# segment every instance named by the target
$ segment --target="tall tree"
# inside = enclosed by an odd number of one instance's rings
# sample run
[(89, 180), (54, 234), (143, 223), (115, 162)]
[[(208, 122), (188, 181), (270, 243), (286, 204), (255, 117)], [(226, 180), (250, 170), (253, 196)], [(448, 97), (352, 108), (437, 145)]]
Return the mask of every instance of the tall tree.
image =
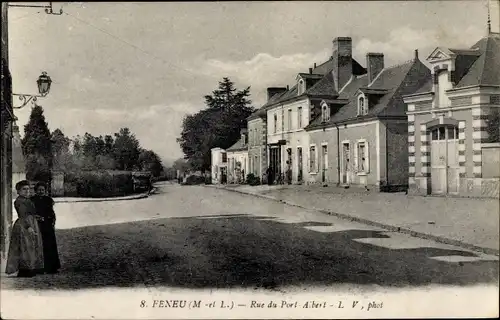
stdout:
[(159, 177), (163, 170), (163, 167), (162, 162), (160, 158), (154, 151), (150, 150), (142, 150), (139, 156), (138, 160), (140, 164), (141, 169), (145, 171), (150, 171), (154, 177)]
[(114, 154), (114, 158), (116, 162), (118, 169), (123, 170), (135, 170), (139, 168), (139, 163), (140, 145), (134, 134), (132, 134), (128, 128), (121, 128), (119, 132), (115, 133)]
[(183, 120), (181, 136), (177, 140), (190, 164), (196, 170), (207, 170), (210, 168), (211, 156), (211, 149), (215, 147), (220, 147), (225, 149), (237, 142), (240, 137), (240, 129), (246, 127), (246, 119), (254, 110), (249, 99), (250, 93), (250, 87), (241, 90), (237, 90), (232, 81), (226, 77), (219, 83), (218, 88), (209, 95), (205, 95), (205, 104), (207, 108), (193, 115), (187, 115)]
[(71, 166), (70, 161), (71, 163), (71, 156), (69, 148), (70, 144), (70, 139), (66, 137), (60, 129), (57, 129), (52, 132), (51, 137), (52, 143), (53, 165), (54, 169), (62, 171), (66, 171)]
[(39, 180), (50, 181), (53, 156), (52, 149), (51, 134), (44, 116), (42, 106), (36, 105), (32, 108), (29, 121), (24, 128), (24, 136), (22, 140), (22, 145), (23, 153), (26, 159), (26, 174), (28, 179), (33, 180)]

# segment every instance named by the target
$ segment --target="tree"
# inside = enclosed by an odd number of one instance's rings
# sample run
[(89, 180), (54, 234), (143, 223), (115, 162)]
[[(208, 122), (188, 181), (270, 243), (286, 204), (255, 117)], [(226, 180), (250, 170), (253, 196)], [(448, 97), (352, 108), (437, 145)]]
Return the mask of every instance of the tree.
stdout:
[(159, 177), (163, 171), (163, 167), (162, 162), (160, 158), (154, 151), (148, 150), (142, 150), (139, 156), (138, 160), (140, 164), (141, 170), (148, 171), (150, 171), (154, 178), (155, 177)]
[(139, 168), (139, 163), (140, 145), (134, 134), (132, 134), (128, 128), (121, 128), (119, 132), (115, 134), (115, 139), (113, 151), (116, 164), (118, 169), (123, 170), (134, 170)]
[(52, 132), (51, 136), (52, 144), (53, 168), (60, 171), (66, 171), (71, 166), (70, 161), (71, 163), (71, 156), (69, 148), (70, 144), (70, 139), (66, 137), (60, 129), (57, 129)]
[(226, 149), (238, 141), (240, 137), (240, 130), (246, 126), (246, 119), (254, 110), (249, 99), (250, 93), (250, 87), (238, 91), (231, 80), (226, 77), (219, 84), (218, 88), (209, 95), (205, 95), (205, 104), (207, 108), (193, 115), (187, 115), (183, 120), (181, 136), (177, 140), (181, 147), (192, 168), (196, 170), (207, 170), (210, 168), (211, 156), (211, 149), (215, 147)]
[(488, 142), (500, 142), (500, 111), (496, 110), (496, 111), (492, 110), (490, 114), (488, 115), (488, 119), (486, 120), (487, 126), (488, 138)]
[(22, 140), (22, 147), (23, 153), (26, 159), (26, 173), (27, 179), (34, 180), (50, 181), (53, 156), (52, 149), (51, 134), (44, 116), (42, 107), (36, 104), (32, 109), (29, 121), (24, 128), (24, 136)]

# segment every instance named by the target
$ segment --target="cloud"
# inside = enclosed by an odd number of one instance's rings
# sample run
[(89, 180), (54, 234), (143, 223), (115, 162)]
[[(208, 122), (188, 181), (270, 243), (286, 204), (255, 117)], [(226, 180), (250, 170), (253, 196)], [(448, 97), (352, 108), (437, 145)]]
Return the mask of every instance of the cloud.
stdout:
[[(441, 29), (424, 29), (418, 30), (407, 27), (403, 27), (392, 30), (385, 41), (373, 41), (367, 38), (363, 38), (353, 45), (354, 55), (362, 65), (365, 63), (365, 55), (369, 52), (383, 52), (386, 60), (386, 65), (390, 65), (413, 59), (415, 49), (419, 49), (422, 53), (427, 54), (437, 46), (469, 48), (474, 43), (469, 43), (470, 39), (477, 40), (483, 36), (484, 31), (475, 26), (468, 26), (465, 30), (453, 29), (447, 32)], [(423, 60), (427, 57), (421, 54), (420, 59)]]
[(329, 57), (330, 51), (326, 49), (316, 52), (310, 52), (285, 55), (277, 57), (267, 53), (259, 53), (250, 59), (237, 61), (233, 60), (224, 60), (210, 59), (198, 63), (198, 71), (205, 75), (210, 75), (216, 78), (220, 78), (226, 76), (245, 86), (251, 86), (251, 90), (252, 98), (257, 106), (263, 103), (265, 95), (265, 88), (272, 86), (285, 86), (293, 82), (296, 74), (312, 66), (315, 62), (319, 64), (325, 61)]

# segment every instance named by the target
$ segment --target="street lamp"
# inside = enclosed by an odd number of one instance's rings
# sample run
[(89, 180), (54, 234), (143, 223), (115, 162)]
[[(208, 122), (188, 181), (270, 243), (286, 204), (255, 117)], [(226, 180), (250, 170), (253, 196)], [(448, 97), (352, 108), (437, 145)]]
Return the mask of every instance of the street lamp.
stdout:
[(11, 94), (14, 96), (18, 96), (19, 100), (23, 101), (21, 106), (15, 107), (17, 106), (13, 106), (13, 109), (20, 109), (27, 105), (30, 101), (34, 101), (33, 102), (37, 101), (37, 98), (47, 96), (50, 90), (51, 85), (52, 81), (50, 77), (48, 76), (46, 72), (42, 72), (42, 73), (38, 78), (37, 83), (39, 94), (40, 95), (20, 94)]

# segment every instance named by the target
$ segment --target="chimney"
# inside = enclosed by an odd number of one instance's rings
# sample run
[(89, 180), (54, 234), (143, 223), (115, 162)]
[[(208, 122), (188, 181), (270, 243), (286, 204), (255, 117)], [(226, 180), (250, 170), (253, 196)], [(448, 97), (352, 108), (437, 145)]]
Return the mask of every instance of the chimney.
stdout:
[(384, 68), (384, 55), (381, 53), (367, 53), (366, 57), (367, 73), (368, 79), (368, 83), (371, 83)]
[(312, 74), (313, 68), (309, 68), (309, 74)]
[(317, 66), (316, 62), (315, 64), (314, 62), (314, 68), (318, 67)]
[(334, 61), (333, 69), (333, 73), (335, 81), (336, 90), (339, 91), (350, 79), (352, 75), (352, 41), (351, 37), (338, 37), (333, 40), (333, 53), (332, 58)]
[(244, 145), (247, 144), (247, 130), (248, 129), (244, 128), (240, 130), (241, 140), (242, 140)]
[(288, 90), (288, 88), (280, 87), (271, 87), (267, 88), (267, 100), (269, 101), (274, 95), (283, 93), (284, 92)]
[(418, 49), (415, 50), (415, 56), (414, 54), (415, 60), (417, 60), (419, 59), (418, 53)]

